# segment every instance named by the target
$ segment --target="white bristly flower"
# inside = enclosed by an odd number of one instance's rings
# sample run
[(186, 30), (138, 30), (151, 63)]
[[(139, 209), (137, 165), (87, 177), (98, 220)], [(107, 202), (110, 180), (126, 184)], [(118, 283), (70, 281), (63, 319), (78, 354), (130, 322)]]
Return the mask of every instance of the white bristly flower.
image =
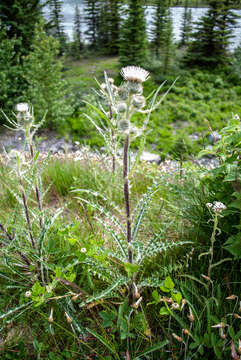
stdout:
[(140, 67), (136, 66), (128, 66), (126, 67), (121, 69), (120, 73), (124, 80), (129, 81), (141, 83), (147, 80), (149, 76), (149, 72)]
[(29, 112), (29, 107), (28, 103), (20, 103), (16, 105), (16, 111), (19, 112)]
[(81, 248), (80, 252), (81, 250), (81, 253), (86, 253), (86, 248)]

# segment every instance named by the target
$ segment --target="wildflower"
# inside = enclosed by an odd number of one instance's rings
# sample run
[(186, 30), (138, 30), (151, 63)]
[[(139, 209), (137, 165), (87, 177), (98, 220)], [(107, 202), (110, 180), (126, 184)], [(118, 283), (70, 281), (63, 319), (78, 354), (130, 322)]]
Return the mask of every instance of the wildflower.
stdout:
[(221, 328), (221, 334), (220, 335), (222, 339), (224, 339), (228, 336), (224, 333), (223, 328)]
[(16, 111), (19, 112), (27, 112), (29, 111), (29, 107), (28, 103), (20, 103), (16, 105)]
[(50, 314), (48, 320), (50, 323), (53, 323), (54, 319), (53, 321), (53, 308), (51, 308)]
[(145, 70), (140, 67), (136, 66), (128, 66), (126, 67), (121, 69), (120, 73), (124, 79), (124, 80), (134, 82), (141, 83), (147, 80), (149, 76), (149, 72)]
[(210, 277), (207, 276), (203, 274), (201, 275), (206, 281), (210, 281)]
[(223, 328), (228, 325), (224, 324), (226, 323), (221, 322), (220, 323), (212, 326), (210, 327), (215, 328)]
[(25, 297), (29, 298), (30, 296), (31, 298), (31, 291), (27, 291), (26, 293), (25, 291)]
[(172, 335), (178, 342), (182, 342), (183, 340), (183, 339), (174, 333), (172, 333)]
[(71, 318), (67, 313), (66, 311), (65, 313), (66, 319), (68, 323), (72, 323), (72, 319)]
[(86, 248), (81, 248), (80, 252), (81, 250), (81, 253), (86, 253), (87, 249), (86, 251)]
[(195, 319), (193, 313), (192, 314), (192, 310), (189, 306), (189, 315), (187, 316), (190, 321), (190, 322), (194, 322)]
[(235, 313), (234, 314), (234, 318), (237, 319), (241, 319), (241, 316), (239, 314)]
[(238, 297), (236, 295), (232, 295), (225, 298), (228, 300), (234, 300)]
[(177, 310), (175, 309), (179, 309), (179, 304), (177, 303), (173, 303), (171, 306), (171, 308)]
[(131, 306), (135, 309), (139, 309), (138, 308), (142, 300), (142, 297), (141, 297)]
[(186, 303), (186, 300), (184, 299), (182, 299), (181, 305), (182, 303), (181, 308), (182, 311)]
[(187, 329), (183, 329), (183, 332), (185, 335), (192, 336), (189, 330)]

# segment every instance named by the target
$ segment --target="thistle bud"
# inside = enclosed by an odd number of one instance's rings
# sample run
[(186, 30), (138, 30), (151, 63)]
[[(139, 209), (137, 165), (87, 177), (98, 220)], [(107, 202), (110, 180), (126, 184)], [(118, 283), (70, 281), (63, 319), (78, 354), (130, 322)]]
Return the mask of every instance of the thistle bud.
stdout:
[(124, 132), (129, 130), (129, 122), (126, 120), (121, 120), (120, 122), (119, 120), (118, 126), (120, 130)]
[(48, 320), (48, 322), (53, 323), (54, 319), (53, 318), (53, 308), (51, 308), (50, 314)]
[(71, 318), (67, 313), (66, 311), (65, 313), (66, 319), (69, 324), (72, 323), (72, 319)]
[(126, 103), (122, 102), (121, 102), (117, 104), (117, 112), (120, 113), (125, 113), (127, 109), (127, 107)]
[(118, 95), (120, 99), (125, 101), (126, 100), (128, 99), (129, 93), (127, 88), (125, 87), (122, 87), (118, 88)]
[(140, 109), (144, 107), (145, 107), (146, 101), (145, 102), (145, 97), (141, 95), (135, 95), (137, 96), (133, 96), (133, 103), (134, 107), (138, 108), (136, 109)]

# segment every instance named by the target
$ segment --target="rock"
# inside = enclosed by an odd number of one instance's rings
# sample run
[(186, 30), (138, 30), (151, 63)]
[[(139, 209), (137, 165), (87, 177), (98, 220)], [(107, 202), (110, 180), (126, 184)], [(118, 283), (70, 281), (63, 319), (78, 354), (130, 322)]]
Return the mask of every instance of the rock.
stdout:
[(161, 159), (160, 155), (152, 153), (147, 151), (143, 151), (142, 156), (141, 154), (140, 160), (154, 163), (159, 164), (161, 163)]
[(209, 133), (208, 140), (213, 144), (214, 144), (221, 139), (221, 135), (216, 131), (212, 132), (210, 135)]

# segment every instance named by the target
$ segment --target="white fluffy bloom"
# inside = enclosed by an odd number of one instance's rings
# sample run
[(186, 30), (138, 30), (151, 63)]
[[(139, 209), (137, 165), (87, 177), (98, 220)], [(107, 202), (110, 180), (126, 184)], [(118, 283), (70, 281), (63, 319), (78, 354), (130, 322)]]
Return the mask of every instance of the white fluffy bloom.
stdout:
[(126, 67), (121, 69), (120, 73), (124, 80), (129, 81), (137, 82), (141, 83), (147, 80), (149, 76), (149, 72), (140, 67), (136, 66), (128, 66)]
[(212, 203), (207, 203), (206, 206), (211, 210), (217, 213), (221, 213), (222, 211), (226, 209), (226, 206), (221, 202), (215, 201)]
[(29, 107), (28, 103), (20, 103), (16, 105), (16, 111), (19, 112), (29, 112)]
[(86, 253), (86, 248), (81, 248), (80, 252), (81, 250), (81, 253)]

